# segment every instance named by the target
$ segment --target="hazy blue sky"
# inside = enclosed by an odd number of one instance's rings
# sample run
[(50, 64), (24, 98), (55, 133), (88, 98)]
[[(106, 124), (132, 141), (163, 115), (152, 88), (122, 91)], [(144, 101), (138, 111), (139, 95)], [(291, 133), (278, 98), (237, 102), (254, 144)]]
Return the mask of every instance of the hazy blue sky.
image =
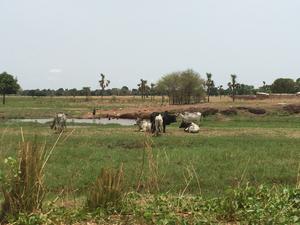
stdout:
[(294, 0), (125, 0), (0, 0), (0, 72), (5, 71), (17, 76), (23, 89), (36, 88), (65, 88), (89, 86), (93, 88), (98, 87), (99, 74), (104, 72), (111, 81), (110, 87), (120, 87), (124, 85), (135, 87), (140, 77), (146, 79), (150, 82), (156, 82), (164, 73), (191, 68), (199, 72), (204, 77), (206, 72), (211, 72), (216, 84), (227, 84), (231, 73), (238, 74), (238, 82), (260, 85), (264, 79), (268, 84), (278, 77), (300, 78), (300, 0)]

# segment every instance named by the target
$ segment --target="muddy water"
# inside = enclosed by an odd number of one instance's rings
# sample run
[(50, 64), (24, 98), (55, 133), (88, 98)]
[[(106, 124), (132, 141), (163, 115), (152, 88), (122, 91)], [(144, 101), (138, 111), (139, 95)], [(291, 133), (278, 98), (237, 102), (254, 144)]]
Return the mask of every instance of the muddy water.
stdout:
[[(127, 126), (134, 125), (136, 121), (131, 119), (114, 119), (102, 118), (100, 119), (67, 119), (67, 123), (84, 124), (118, 124), (123, 126)], [(53, 119), (51, 118), (45, 118), (41, 119), (13, 119), (8, 121), (13, 122), (34, 122), (43, 124), (48, 123), (53, 121)]]

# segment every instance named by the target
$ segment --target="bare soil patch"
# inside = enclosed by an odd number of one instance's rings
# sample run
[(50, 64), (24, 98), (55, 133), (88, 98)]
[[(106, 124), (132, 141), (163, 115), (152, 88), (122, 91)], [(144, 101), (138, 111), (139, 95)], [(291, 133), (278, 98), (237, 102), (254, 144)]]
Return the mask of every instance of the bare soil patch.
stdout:
[[(97, 110), (96, 117), (107, 118), (117, 118), (136, 119), (136, 117), (149, 118), (149, 115), (153, 112), (160, 112), (167, 111), (172, 113), (185, 112), (183, 111), (196, 112), (202, 112), (204, 116), (209, 115), (213, 115), (219, 112), (225, 115), (234, 115), (236, 110), (238, 112), (243, 111), (247, 111), (252, 114), (257, 115), (262, 115), (274, 111), (286, 111), (290, 113), (297, 113), (300, 111), (299, 100), (297, 99), (275, 99), (251, 100), (237, 100), (233, 103), (230, 97), (222, 97), (221, 99), (218, 97), (211, 97), (211, 103), (204, 103), (189, 105), (177, 105), (161, 104), (157, 101), (153, 102), (141, 103), (143, 102), (130, 101), (130, 97), (125, 97), (120, 99), (116, 102), (103, 102), (103, 105), (111, 105), (112, 107), (106, 110)], [(88, 112), (84, 114), (83, 113), (82, 118), (93, 118), (92, 112)], [(120, 107), (120, 104), (126, 103), (125, 105)], [(115, 108), (113, 104), (118, 104)], [(101, 106), (102, 104), (98, 105)]]

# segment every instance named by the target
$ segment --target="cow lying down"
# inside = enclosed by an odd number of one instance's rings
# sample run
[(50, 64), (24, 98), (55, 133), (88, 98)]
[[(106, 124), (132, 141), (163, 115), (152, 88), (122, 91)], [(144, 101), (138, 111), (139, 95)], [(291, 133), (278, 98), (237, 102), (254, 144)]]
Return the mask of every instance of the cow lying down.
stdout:
[(141, 132), (151, 132), (151, 123), (149, 121), (139, 118), (137, 118), (136, 123), (137, 127), (138, 125), (138, 130)]
[(200, 130), (199, 126), (196, 124), (192, 122), (188, 122), (182, 121), (182, 122), (179, 128), (184, 128), (184, 131), (190, 133), (198, 133)]

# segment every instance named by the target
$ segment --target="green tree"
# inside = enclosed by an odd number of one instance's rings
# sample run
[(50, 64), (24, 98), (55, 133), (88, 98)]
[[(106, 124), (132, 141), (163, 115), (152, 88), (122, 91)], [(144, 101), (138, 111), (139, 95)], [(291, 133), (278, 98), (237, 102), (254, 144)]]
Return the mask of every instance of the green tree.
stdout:
[(15, 78), (11, 75), (5, 72), (4, 71), (1, 75), (0, 73), (0, 93), (2, 94), (3, 98), (3, 104), (5, 104), (6, 100), (6, 95), (9, 94), (15, 94), (20, 89), (20, 85), (18, 83), (16, 78)]
[(86, 101), (90, 100), (89, 99), (90, 94), (91, 96), (91, 91), (90, 87), (84, 87), (82, 88), (82, 92), (86, 97)]
[(296, 81), (296, 91), (299, 92), (300, 92), (300, 79), (299, 77)]
[(72, 98), (75, 98), (77, 94), (77, 92), (78, 92), (76, 88), (73, 88), (68, 91), (70, 93), (68, 94), (74, 97)]
[(271, 86), (271, 91), (274, 93), (295, 93), (296, 91), (296, 84), (293, 79), (287, 78), (278, 78), (280, 79), (276, 79)]
[(250, 85), (242, 84), (240, 84), (237, 89), (236, 92), (236, 94), (241, 95), (251, 95), (255, 93), (255, 90), (254, 86)]
[(62, 88), (60, 88), (56, 90), (55, 95), (58, 96), (64, 96), (65, 94), (65, 90)]
[(123, 86), (120, 90), (120, 95), (125, 96), (127, 96), (131, 94), (129, 88), (127, 86)]
[(236, 81), (237, 75), (233, 74), (231, 76), (231, 82), (228, 83), (228, 86), (231, 92), (232, 98), (234, 103), (235, 100), (236, 90), (239, 86), (239, 85)]
[(156, 88), (157, 92), (163, 95), (166, 94), (169, 96), (169, 104), (188, 104), (200, 102), (200, 100), (205, 96), (205, 92), (204, 85), (205, 87), (205, 82), (198, 73), (192, 70), (187, 70), (183, 71), (175, 72), (165, 75), (157, 82)]
[(208, 102), (210, 102), (210, 98), (211, 90), (214, 86), (214, 81), (210, 78), (212, 78), (212, 74), (210, 73), (206, 73), (207, 79), (205, 85), (206, 83), (207, 91), (207, 98)]

